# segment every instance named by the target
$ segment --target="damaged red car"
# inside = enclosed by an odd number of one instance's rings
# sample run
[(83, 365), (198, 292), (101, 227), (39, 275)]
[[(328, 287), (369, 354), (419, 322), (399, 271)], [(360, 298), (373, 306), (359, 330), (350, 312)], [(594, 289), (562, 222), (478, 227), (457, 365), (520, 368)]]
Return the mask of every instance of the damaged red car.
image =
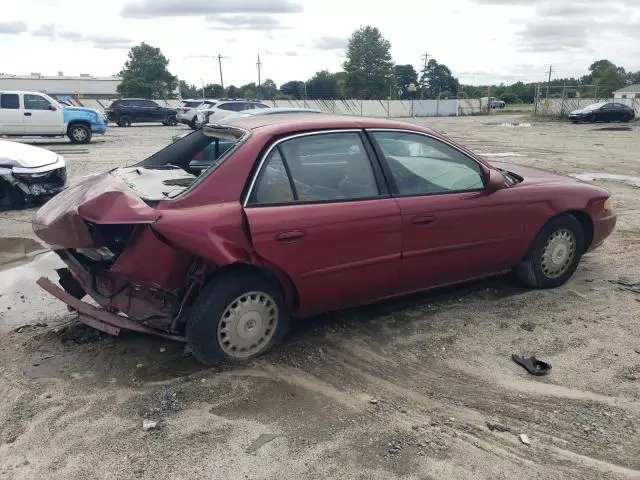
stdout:
[[(584, 253), (598, 247), (614, 229), (616, 219), (609, 193), (599, 187), (535, 169), (503, 164), (492, 165), (447, 138), (421, 126), (380, 119), (301, 114), (233, 119), (224, 125), (209, 125), (188, 135), (134, 166), (113, 169), (65, 190), (38, 211), (33, 223), (36, 234), (54, 249), (67, 266), (59, 271), (59, 285), (43, 277), (38, 284), (79, 312), (80, 321), (116, 336), (123, 328), (187, 342), (198, 360), (207, 364), (239, 361), (261, 354), (285, 336), (292, 317), (302, 317), (516, 270), (522, 281), (534, 288), (554, 288), (569, 280)], [(209, 167), (202, 169), (203, 151), (208, 151)]]

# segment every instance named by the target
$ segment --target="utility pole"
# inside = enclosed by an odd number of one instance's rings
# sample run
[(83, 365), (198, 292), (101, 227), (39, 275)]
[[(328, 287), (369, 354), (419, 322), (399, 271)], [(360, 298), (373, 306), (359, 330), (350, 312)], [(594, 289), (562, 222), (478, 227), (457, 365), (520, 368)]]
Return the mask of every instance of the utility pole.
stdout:
[(258, 82), (258, 98), (262, 98), (261, 91), (261, 71), (262, 63), (260, 59), (260, 55), (258, 53), (257, 57), (257, 61), (256, 66), (257, 64)]
[(556, 73), (555, 72), (552, 68), (552, 65), (550, 65), (548, 73), (548, 81), (546, 91), (546, 99), (550, 98), (549, 97), (549, 90), (552, 73)]
[(222, 65), (222, 59), (225, 58), (225, 59), (229, 57), (223, 56), (219, 53), (217, 57), (218, 59), (220, 74), (220, 80), (222, 89), (224, 90), (223, 74)]
[[(432, 55), (429, 55), (426, 51), (425, 54), (421, 56), (421, 59), (423, 59), (424, 63), (423, 69), (421, 73), (422, 73), (421, 77), (422, 77), (422, 75), (425, 75), (427, 67), (428, 62), (428, 58)], [(424, 84), (421, 80), (423, 79), (421, 78), (420, 79), (420, 88), (421, 86), (420, 95), (421, 100), (424, 96)]]

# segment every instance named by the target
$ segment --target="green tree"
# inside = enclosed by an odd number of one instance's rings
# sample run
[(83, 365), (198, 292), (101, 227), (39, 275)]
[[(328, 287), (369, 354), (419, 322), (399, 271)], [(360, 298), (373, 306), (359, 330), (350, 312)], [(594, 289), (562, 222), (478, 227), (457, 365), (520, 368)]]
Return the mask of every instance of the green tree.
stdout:
[(167, 98), (173, 96), (178, 84), (177, 77), (173, 76), (167, 69), (169, 62), (159, 49), (143, 42), (139, 45), (132, 47), (128, 55), (128, 59), (119, 75), (123, 79), (117, 89), (120, 95), (126, 97)]
[(612, 66), (600, 71), (598, 77), (595, 78), (595, 82), (598, 87), (598, 96), (602, 98), (612, 97), (614, 91), (619, 89), (626, 85), (624, 71), (621, 72), (619, 68)]
[(522, 101), (515, 93), (511, 92), (506, 92), (499, 96), (500, 100), (504, 101), (505, 103), (510, 104), (522, 103)]
[(297, 100), (303, 99), (305, 91), (305, 86), (303, 81), (290, 81), (281, 85), (280, 90), (283, 94), (292, 99)]
[(354, 31), (349, 40), (347, 50), (347, 59), (344, 64), (344, 70), (346, 74), (346, 95), (356, 98), (387, 98), (392, 80), (393, 64), (390, 51), (391, 47), (390, 42), (382, 36), (381, 32), (375, 27), (367, 26)]
[(179, 84), (180, 94), (181, 98), (190, 99), (188, 98), (193, 98), (193, 99), (202, 97), (202, 90), (197, 88), (197, 86), (189, 84), (182, 80), (180, 80)]
[[(401, 98), (415, 98), (418, 94), (417, 89), (412, 91), (412, 86), (417, 86), (418, 82), (418, 74), (413, 66), (409, 64), (405, 65), (395, 65), (394, 72), (397, 90), (399, 89)], [(396, 95), (398, 92), (394, 92)]]
[(278, 91), (277, 85), (274, 81), (270, 79), (266, 79), (262, 84), (259, 89), (259, 97), (266, 99), (272, 99), (276, 98)]
[(206, 84), (204, 87), (204, 94), (206, 98), (213, 99), (221, 98), (225, 96), (224, 90), (222, 86), (218, 84)]
[(226, 96), (229, 98), (237, 98), (241, 96), (242, 95), (242, 91), (235, 86), (234, 85), (230, 85), (227, 89)]
[(255, 82), (251, 82), (249, 83), (244, 85), (240, 87), (239, 91), (240, 97), (249, 99), (253, 99), (257, 97), (258, 88)]
[(340, 89), (338, 79), (335, 74), (330, 73), (327, 69), (316, 73), (307, 83), (307, 94), (308, 98), (317, 99), (335, 99), (340, 97)]
[(459, 83), (450, 70), (446, 65), (438, 63), (435, 59), (431, 59), (427, 64), (426, 68), (423, 68), (420, 80), (424, 96), (428, 98), (436, 98), (443, 92), (455, 92), (453, 96), (455, 97), (455, 93), (459, 90)]

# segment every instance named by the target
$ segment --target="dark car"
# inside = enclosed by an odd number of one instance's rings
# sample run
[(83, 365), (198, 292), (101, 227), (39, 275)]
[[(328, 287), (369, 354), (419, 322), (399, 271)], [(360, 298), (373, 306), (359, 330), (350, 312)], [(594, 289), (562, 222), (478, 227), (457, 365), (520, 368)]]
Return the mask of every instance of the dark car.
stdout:
[(122, 127), (126, 127), (130, 126), (134, 123), (161, 123), (165, 125), (177, 125), (176, 115), (178, 110), (160, 106), (155, 101), (144, 99), (120, 99), (115, 101), (104, 111), (107, 115), (108, 121), (113, 122)]
[(571, 111), (569, 118), (573, 123), (586, 122), (594, 123), (597, 122), (628, 122), (635, 118), (635, 113), (634, 109), (626, 105), (619, 103), (606, 103), (602, 102), (589, 105), (583, 109)]
[[(506, 164), (492, 164), (426, 127), (388, 120), (312, 114), (241, 117), (195, 131), (134, 166), (119, 168), (84, 180), (59, 194), (37, 212), (32, 224), (37, 236), (54, 249), (67, 266), (58, 270), (61, 287), (42, 277), (37, 284), (79, 312), (79, 321), (116, 336), (123, 328), (189, 343), (196, 359), (207, 364), (240, 361), (259, 355), (283, 338), (293, 317), (302, 317), (452, 284), (516, 271), (520, 279), (532, 288), (552, 288), (562, 285), (573, 275), (583, 254), (601, 245), (614, 229), (616, 218), (609, 192), (596, 186), (533, 168)], [(192, 159), (218, 139), (233, 140), (234, 144), (198, 177), (187, 170)], [(87, 295), (100, 307), (81, 301)]]

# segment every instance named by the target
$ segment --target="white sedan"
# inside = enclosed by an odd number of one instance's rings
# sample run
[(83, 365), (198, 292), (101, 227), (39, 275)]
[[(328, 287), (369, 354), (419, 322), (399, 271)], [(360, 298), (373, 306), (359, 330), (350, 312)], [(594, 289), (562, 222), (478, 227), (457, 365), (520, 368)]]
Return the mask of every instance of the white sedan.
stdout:
[(56, 194), (65, 188), (67, 175), (65, 160), (61, 155), (46, 149), (11, 141), (0, 140), (0, 210), (5, 210), (22, 208), (39, 200), (44, 200)]

